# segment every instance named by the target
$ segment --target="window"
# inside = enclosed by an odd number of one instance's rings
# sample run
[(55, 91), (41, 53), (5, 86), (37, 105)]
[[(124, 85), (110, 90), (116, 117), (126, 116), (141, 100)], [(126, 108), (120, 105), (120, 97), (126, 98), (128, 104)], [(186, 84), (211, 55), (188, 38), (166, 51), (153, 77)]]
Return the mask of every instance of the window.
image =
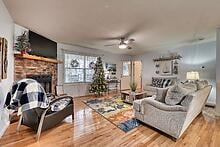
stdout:
[(73, 54), (64, 54), (65, 65), (64, 70), (65, 70), (64, 73), (65, 83), (69, 83), (84, 82), (91, 82), (92, 80), (93, 75), (94, 71), (93, 68), (95, 64), (97, 57), (92, 56), (88, 56)]
[(129, 76), (130, 74), (130, 63), (131, 65), (130, 61), (127, 61), (123, 62), (123, 76)]

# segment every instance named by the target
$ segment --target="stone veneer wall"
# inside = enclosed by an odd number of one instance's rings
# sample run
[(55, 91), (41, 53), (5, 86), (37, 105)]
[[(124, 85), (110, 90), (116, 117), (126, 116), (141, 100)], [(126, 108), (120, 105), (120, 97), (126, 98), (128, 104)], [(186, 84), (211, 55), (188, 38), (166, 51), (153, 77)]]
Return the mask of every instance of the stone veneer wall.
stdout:
[(15, 71), (14, 77), (15, 81), (17, 81), (27, 77), (27, 76), (34, 75), (51, 75), (52, 77), (52, 93), (55, 94), (55, 88), (57, 84), (57, 65), (58, 64), (49, 62), (37, 60), (27, 59), (16, 57), (15, 56), (15, 60), (14, 64), (15, 68), (14, 72)]

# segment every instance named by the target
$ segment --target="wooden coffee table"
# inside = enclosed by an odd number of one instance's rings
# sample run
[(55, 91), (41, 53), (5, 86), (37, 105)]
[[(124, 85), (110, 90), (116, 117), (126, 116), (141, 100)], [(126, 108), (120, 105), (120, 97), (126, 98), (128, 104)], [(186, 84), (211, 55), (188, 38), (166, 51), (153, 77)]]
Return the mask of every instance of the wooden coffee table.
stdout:
[(133, 92), (129, 91), (121, 91), (121, 98), (124, 102), (128, 103), (133, 104), (133, 101), (137, 99), (141, 99), (147, 97), (147, 91), (140, 90), (140, 91)]

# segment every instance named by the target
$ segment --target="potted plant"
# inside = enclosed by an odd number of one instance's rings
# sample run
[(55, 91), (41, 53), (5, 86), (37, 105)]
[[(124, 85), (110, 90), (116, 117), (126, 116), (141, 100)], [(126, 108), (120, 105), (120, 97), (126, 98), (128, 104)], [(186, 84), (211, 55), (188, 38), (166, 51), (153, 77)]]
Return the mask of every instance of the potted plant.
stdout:
[(21, 52), (21, 54), (28, 54), (26, 53), (31, 51), (30, 45), (31, 46), (28, 38), (27, 31), (24, 31), (22, 35), (18, 36), (16, 40), (17, 42), (15, 44), (15, 49)]
[(137, 88), (137, 85), (134, 81), (130, 83), (130, 86), (131, 92), (135, 92)]

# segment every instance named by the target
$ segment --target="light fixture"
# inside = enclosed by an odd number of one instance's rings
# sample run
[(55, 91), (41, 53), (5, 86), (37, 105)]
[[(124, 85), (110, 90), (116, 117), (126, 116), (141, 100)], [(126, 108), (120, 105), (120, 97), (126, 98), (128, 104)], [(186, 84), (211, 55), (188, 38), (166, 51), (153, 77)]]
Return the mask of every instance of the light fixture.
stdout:
[(186, 79), (189, 80), (199, 80), (199, 73), (194, 71), (190, 71), (192, 72), (187, 72)]
[(127, 44), (129, 43), (129, 40), (124, 40), (124, 43)]
[(122, 41), (119, 45), (119, 48), (122, 49), (126, 49), (128, 47), (127, 44), (126, 44), (123, 42)]

